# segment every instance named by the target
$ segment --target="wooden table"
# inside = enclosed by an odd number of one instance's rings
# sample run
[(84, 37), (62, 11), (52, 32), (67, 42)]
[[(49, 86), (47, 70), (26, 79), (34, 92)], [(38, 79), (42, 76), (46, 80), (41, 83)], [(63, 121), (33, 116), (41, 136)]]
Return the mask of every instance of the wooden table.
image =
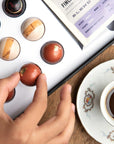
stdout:
[[(88, 73), (91, 70), (96, 66), (103, 62), (113, 59), (114, 59), (114, 45), (108, 48), (101, 54), (97, 57), (91, 62), (87, 65), (81, 70), (65, 83), (68, 83), (72, 85), (72, 100), (75, 105), (76, 101), (76, 95), (79, 87), (81, 83), (84, 78)], [(70, 144), (100, 144), (94, 140), (94, 139), (89, 136), (83, 127), (81, 123), (77, 114), (77, 110), (76, 113), (76, 121), (75, 125), (74, 132), (69, 143)], [(41, 121), (41, 123), (45, 122), (47, 120), (53, 116), (54, 116), (57, 108), (57, 106), (59, 102), (59, 94), (62, 86), (60, 87), (54, 92), (49, 96), (48, 103), (48, 107), (46, 112), (44, 116)]]

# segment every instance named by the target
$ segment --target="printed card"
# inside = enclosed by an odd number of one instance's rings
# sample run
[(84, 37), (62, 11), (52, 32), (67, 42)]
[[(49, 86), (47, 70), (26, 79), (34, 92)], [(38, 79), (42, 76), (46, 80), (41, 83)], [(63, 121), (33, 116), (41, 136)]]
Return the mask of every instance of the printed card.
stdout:
[(114, 0), (43, 0), (47, 5), (57, 16), (77, 39), (81, 42), (83, 46), (86, 46), (100, 34), (114, 19)]

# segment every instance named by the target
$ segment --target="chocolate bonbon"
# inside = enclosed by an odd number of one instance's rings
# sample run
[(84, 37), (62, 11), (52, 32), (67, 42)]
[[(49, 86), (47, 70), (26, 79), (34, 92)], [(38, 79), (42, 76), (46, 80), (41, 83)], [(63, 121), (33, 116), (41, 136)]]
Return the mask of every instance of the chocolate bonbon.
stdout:
[(36, 83), (38, 76), (42, 73), (40, 67), (34, 63), (30, 63), (23, 65), (20, 70), (19, 72), (20, 74), (20, 79), (22, 83), (28, 86), (34, 86)]
[(8, 102), (12, 100), (14, 98), (16, 91), (14, 88), (8, 95), (7, 100), (6, 98), (6, 102)]
[(45, 28), (44, 24), (41, 20), (37, 18), (32, 17), (27, 19), (23, 22), (23, 23), (21, 27), (21, 31), (23, 36), (27, 39), (31, 41), (35, 41), (41, 39), (43, 36), (45, 32)]
[(25, 0), (4, 0), (2, 5), (3, 9), (6, 14), (7, 15), (11, 17), (18, 17), (24, 13), (26, 9), (26, 4)]
[(0, 58), (4, 60), (9, 60), (7, 61), (12, 60), (13, 60), (19, 56), (21, 48), (20, 49), (20, 45), (17, 40), (11, 37), (7, 37), (0, 40)]
[(46, 62), (50, 64), (55, 64), (61, 61), (64, 55), (64, 50), (61, 44), (55, 41), (51, 41), (46, 43), (42, 46), (41, 51), (41, 53), (40, 51), (42, 59)]

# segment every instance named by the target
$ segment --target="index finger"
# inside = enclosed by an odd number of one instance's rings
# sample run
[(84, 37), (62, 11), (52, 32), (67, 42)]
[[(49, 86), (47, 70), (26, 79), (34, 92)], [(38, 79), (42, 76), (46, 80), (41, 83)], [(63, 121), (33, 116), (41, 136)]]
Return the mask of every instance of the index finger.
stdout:
[[(56, 116), (51, 119), (40, 126), (39, 126), (37, 131), (38, 133), (39, 135), (39, 133), (44, 137), (46, 138), (44, 139), (48, 141), (52, 139), (61, 133), (65, 128), (68, 123), (69, 119), (70, 119), (71, 111), (71, 86), (67, 84), (67, 85), (64, 86), (61, 93), (61, 100), (57, 110)], [(44, 136), (46, 135), (47, 137)]]

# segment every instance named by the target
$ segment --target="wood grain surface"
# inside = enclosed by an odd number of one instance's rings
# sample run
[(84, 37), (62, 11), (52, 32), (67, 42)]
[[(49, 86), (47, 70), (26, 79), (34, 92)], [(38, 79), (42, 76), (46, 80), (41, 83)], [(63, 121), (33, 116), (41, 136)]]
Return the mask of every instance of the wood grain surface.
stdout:
[[(101, 54), (92, 61), (70, 79), (66, 82), (72, 85), (72, 101), (75, 105), (76, 103), (76, 95), (80, 85), (85, 76), (87, 75), (89, 71), (93, 69), (93, 68), (101, 63), (109, 60), (114, 59), (114, 45), (108, 48)], [(76, 119), (74, 131), (70, 141), (69, 144), (99, 144), (99, 143), (95, 141), (92, 137), (89, 136), (83, 127), (80, 121), (76, 109), (76, 113), (75, 115)], [(48, 107), (46, 112), (44, 116), (41, 121), (41, 123), (45, 122), (46, 121), (53, 116), (54, 116), (57, 108), (57, 106), (59, 102), (59, 97), (60, 91), (62, 86), (61, 86), (54, 92), (49, 96), (48, 101)]]

